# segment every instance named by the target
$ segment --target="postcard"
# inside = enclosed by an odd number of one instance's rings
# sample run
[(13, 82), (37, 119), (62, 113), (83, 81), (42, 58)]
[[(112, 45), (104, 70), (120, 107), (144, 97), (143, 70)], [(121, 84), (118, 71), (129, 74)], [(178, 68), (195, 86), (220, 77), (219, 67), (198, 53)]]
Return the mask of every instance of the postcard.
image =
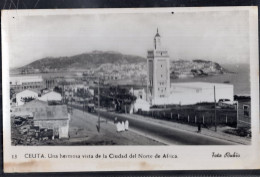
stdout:
[(31, 172), (61, 172), (106, 171), (173, 170), (260, 169), (259, 92), (258, 7), (248, 7), (216, 7), (108, 9), (15, 10), (2, 10), (2, 67), (4, 173)]

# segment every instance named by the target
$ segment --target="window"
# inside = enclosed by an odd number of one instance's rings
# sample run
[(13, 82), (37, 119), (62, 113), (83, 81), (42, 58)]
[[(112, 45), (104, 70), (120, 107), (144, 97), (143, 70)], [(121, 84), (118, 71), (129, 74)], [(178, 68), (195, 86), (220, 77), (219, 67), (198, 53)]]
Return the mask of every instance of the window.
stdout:
[(249, 105), (243, 105), (244, 116), (249, 117)]
[(162, 64), (161, 67), (162, 69)]

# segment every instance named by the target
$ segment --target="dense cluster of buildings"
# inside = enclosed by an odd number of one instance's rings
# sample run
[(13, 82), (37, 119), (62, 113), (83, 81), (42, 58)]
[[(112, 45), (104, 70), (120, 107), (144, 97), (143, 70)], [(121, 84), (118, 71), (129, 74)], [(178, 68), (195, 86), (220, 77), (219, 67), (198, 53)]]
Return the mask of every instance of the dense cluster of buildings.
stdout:
[(96, 68), (92, 68), (85, 72), (84, 73), (85, 75), (90, 76), (98, 76), (103, 79), (106, 80), (117, 80), (128, 79), (137, 78), (146, 77), (146, 63), (144, 62), (145, 63), (131, 64), (109, 64), (111, 63), (102, 64), (98, 67)]
[(53, 132), (53, 137), (62, 138), (69, 138), (69, 127), (70, 113), (65, 101), (71, 101), (71, 98), (80, 100), (79, 96), (80, 97), (84, 98), (87, 92), (89, 94), (86, 96), (94, 97), (94, 89), (90, 87), (88, 82), (84, 81), (77, 76), (66, 76), (60, 77), (33, 75), (16, 75), (10, 77), (10, 96), (11, 116), (14, 121), (12, 122), (18, 122), (17, 127), (21, 120), (25, 120), (22, 122), (28, 122), (28, 119), (31, 118), (32, 125), (19, 125), (22, 132), (26, 132), (24, 127), (27, 127), (27, 132), (32, 132), (32, 129), (42, 130), (46, 130), (48, 132)]

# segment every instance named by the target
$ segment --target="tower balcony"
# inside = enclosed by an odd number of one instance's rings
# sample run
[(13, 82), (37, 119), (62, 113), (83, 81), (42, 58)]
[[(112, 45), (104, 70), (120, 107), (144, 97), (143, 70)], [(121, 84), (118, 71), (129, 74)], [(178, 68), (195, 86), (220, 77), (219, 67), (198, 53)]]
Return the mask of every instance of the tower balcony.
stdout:
[(147, 58), (154, 58), (154, 50), (148, 50), (147, 53)]
[(168, 52), (165, 50), (156, 50), (155, 53), (155, 57), (169, 57)]

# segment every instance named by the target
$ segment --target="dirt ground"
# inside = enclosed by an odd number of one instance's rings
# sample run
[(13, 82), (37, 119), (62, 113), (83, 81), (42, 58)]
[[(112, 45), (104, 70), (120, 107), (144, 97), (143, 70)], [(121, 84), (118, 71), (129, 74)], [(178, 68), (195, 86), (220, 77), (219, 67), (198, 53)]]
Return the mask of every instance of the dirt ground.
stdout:
[(71, 117), (70, 124), (69, 133), (70, 139), (58, 140), (47, 143), (50, 145), (162, 145), (162, 143), (151, 139), (136, 133), (132, 131), (130, 126), (129, 128), (131, 130), (117, 133), (116, 130), (116, 125), (111, 122), (107, 122), (103, 119), (101, 119), (101, 125), (100, 132), (97, 131), (98, 118), (94, 115), (87, 113), (83, 113), (81, 110), (73, 109), (73, 113)]

